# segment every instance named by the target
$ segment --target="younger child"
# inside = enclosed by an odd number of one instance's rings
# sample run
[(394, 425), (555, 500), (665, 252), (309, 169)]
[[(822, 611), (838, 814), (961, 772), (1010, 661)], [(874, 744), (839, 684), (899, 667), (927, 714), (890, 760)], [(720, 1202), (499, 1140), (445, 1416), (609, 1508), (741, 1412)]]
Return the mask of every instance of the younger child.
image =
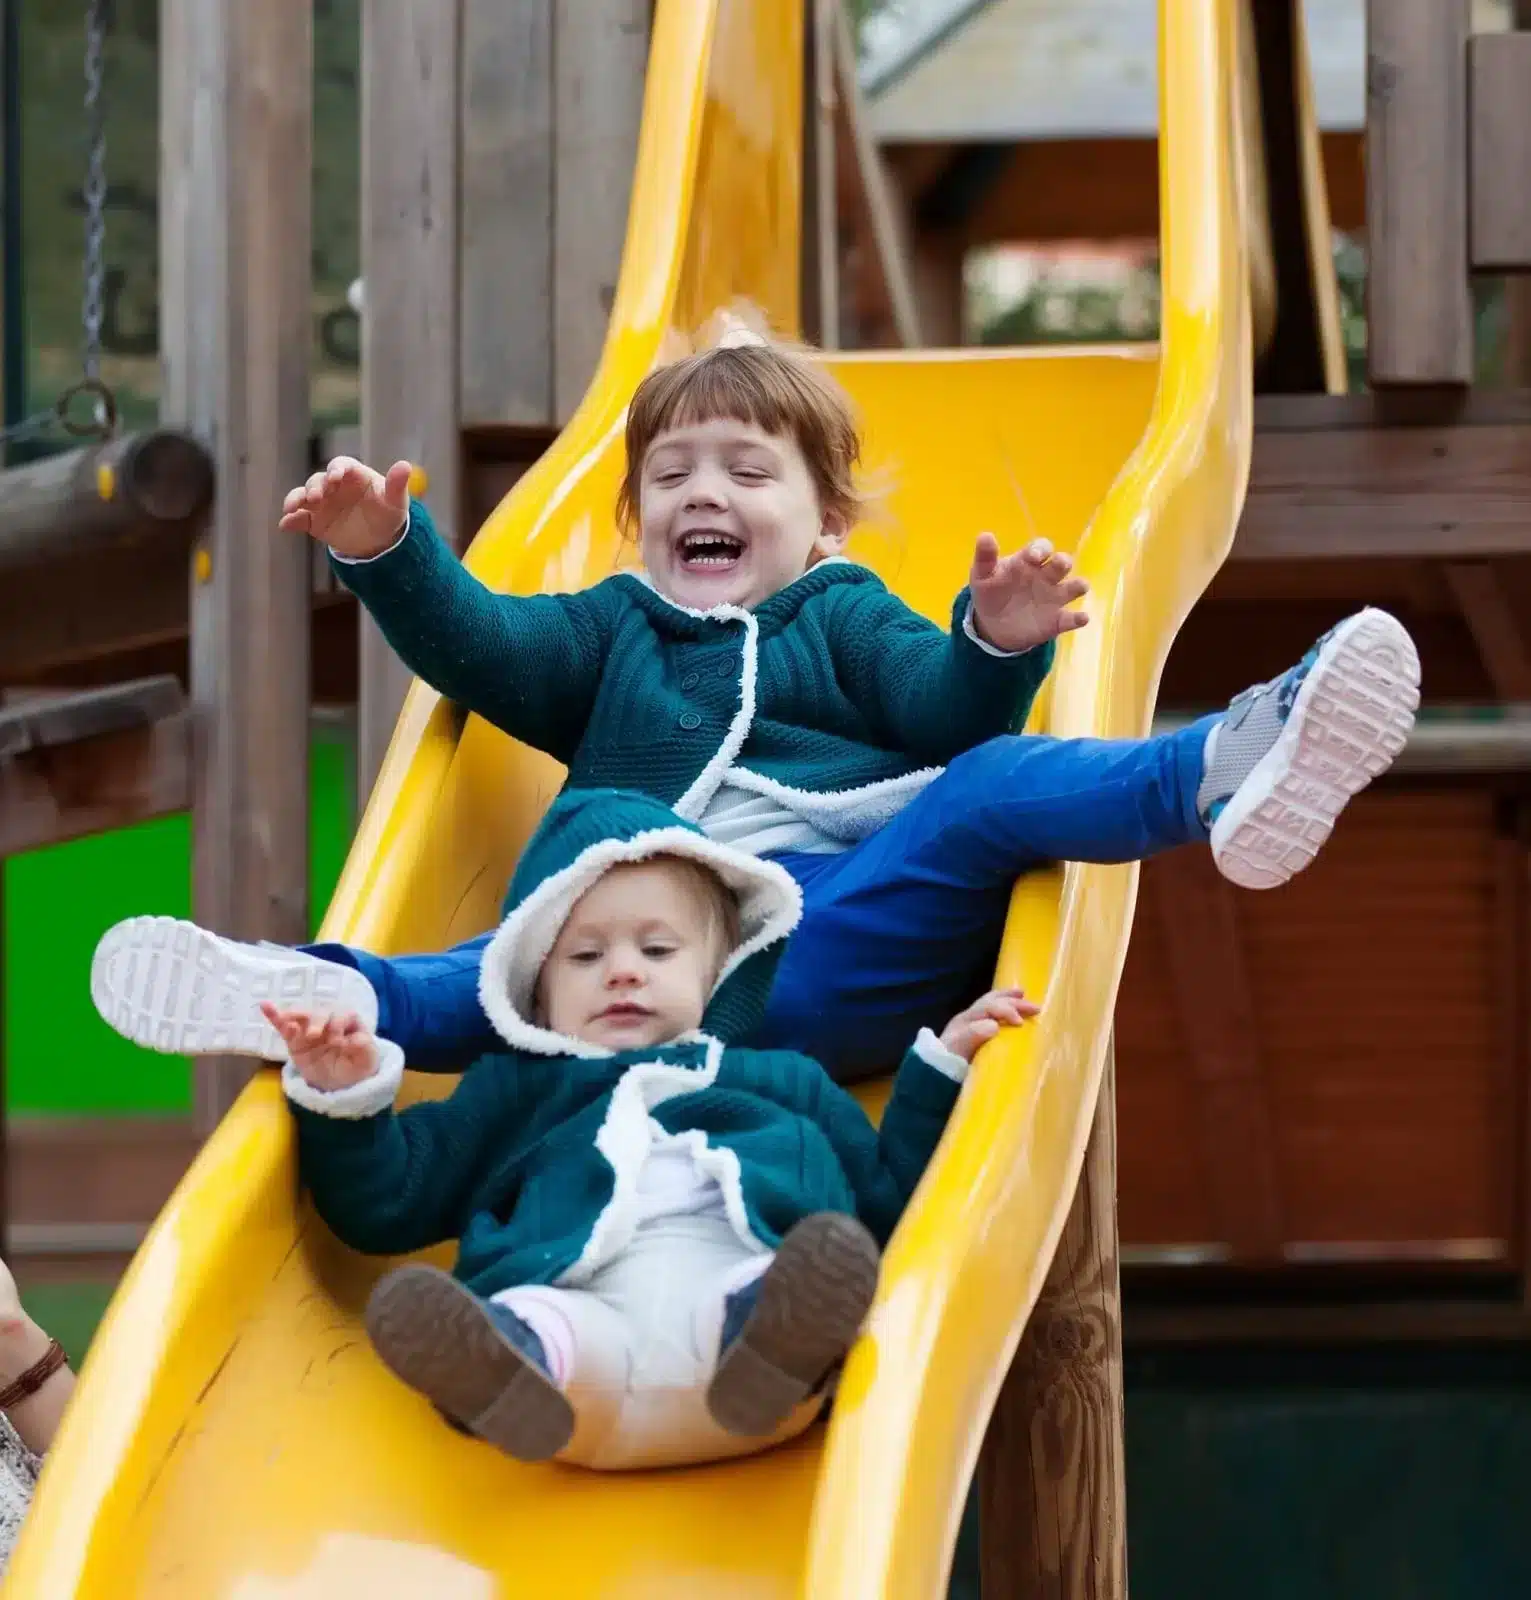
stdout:
[(904, 1057), (880, 1131), (817, 1064), (800, 1055), (735, 1048), (759, 1017), (783, 941), (799, 917), (800, 891), (784, 869), (716, 843), (651, 799), (607, 791), (572, 791), (555, 804), (518, 865), (504, 921), (483, 954), (482, 1002), (503, 1043), (468, 1071), (450, 1098), (392, 1111), (404, 1058), (355, 1019), (264, 1007), (291, 1053), (282, 1080), (297, 1119), (300, 1171), (324, 1220), (353, 1249), (394, 1255), (461, 1238), (454, 1274), (414, 1263), (387, 1273), (371, 1295), (366, 1322), (381, 1359), (456, 1424), (522, 1460), (558, 1459), (609, 1470), (728, 1458), (789, 1438), (809, 1425), (871, 1302), (880, 1254), (940, 1137), (978, 1044), (1036, 1011), (1015, 990), (989, 994), (950, 1024), (943, 1041), (926, 1031)]
[[(1181, 731), (1144, 740), (1065, 740), (1017, 735), (1052, 660), (1055, 637), (1085, 622), (1069, 558), (1041, 541), (1006, 558), (984, 533), (946, 631), (914, 612), (842, 551), (860, 509), (853, 476), (860, 447), (848, 400), (820, 366), (791, 351), (743, 334), (647, 376), (630, 404), (620, 517), (637, 528), (644, 564), (575, 594), (494, 594), (463, 569), (408, 491), (407, 463), (382, 474), (342, 457), (288, 496), (282, 527), (319, 539), (407, 666), (446, 696), (567, 765), (570, 790), (610, 785), (649, 793), (697, 823), (708, 837), (780, 863), (801, 886), (806, 906), (755, 1043), (805, 1049), (844, 1082), (885, 1068), (919, 1027), (948, 1016), (991, 970), (1016, 877), (1050, 861), (1130, 862), (1188, 842), (1208, 843), (1223, 874), (1252, 889), (1280, 885), (1314, 858), (1345, 804), (1402, 750), (1418, 703), (1419, 659), (1395, 619), (1370, 608), (1340, 623), (1287, 672)], [(110, 932), (92, 974), (98, 1006), (123, 1033), (163, 1049), (207, 1050), (212, 1023), (259, 1054), (281, 1054), (255, 1003), (275, 983), (301, 992), (344, 988), (417, 1068), (456, 1068), (495, 1040), (479, 1000), (478, 967), (488, 934), (444, 954), (387, 959), (334, 944), (293, 953), (241, 946), (195, 928), (143, 921)], [(172, 934), (186, 957), (151, 959)]]

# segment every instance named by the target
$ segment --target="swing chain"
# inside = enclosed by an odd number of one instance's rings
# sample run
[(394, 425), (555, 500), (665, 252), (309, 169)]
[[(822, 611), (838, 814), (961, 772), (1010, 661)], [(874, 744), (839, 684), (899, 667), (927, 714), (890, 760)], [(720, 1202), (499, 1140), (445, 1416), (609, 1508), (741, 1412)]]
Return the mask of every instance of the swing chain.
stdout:
[[(83, 194), (85, 217), (84, 282), (82, 306), (82, 380), (58, 400), (57, 412), (60, 423), (70, 434), (109, 437), (116, 427), (116, 400), (100, 375), (101, 333), (104, 316), (104, 244), (107, 189), (105, 116), (103, 100), (104, 56), (110, 0), (90, 0), (87, 16), (84, 64), (87, 155)], [(75, 421), (69, 414), (70, 402), (82, 394), (95, 400), (90, 421)]]
[(98, 381), (104, 286), (104, 218), (107, 187), (105, 164), (106, 148), (104, 109), (102, 99), (107, 0), (91, 0), (88, 16), (84, 66), (85, 86), (84, 104), (88, 143), (87, 163), (83, 194), (85, 209), (85, 280), (82, 316), (85, 343), (83, 357), (85, 379)]
[[(110, 22), (111, 0), (89, 0), (84, 63), (87, 158), (82, 194), (85, 213), (84, 287), (82, 305), (82, 378), (61, 393), (53, 405), (0, 430), (0, 445), (12, 445), (60, 428), (74, 437), (108, 439), (117, 431), (116, 396), (100, 376), (101, 332), (104, 319), (104, 245), (107, 190), (105, 120), (103, 97), (105, 41)], [(89, 416), (82, 419), (71, 414), (74, 402), (84, 396), (93, 402)]]

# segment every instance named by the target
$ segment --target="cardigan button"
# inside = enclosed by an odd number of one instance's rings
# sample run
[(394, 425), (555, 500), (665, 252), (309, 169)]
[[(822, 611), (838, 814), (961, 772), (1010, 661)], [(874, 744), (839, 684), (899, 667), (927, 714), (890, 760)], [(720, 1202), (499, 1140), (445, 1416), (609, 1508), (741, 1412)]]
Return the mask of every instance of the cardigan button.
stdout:
[(693, 712), (687, 712), (679, 718), (679, 727), (686, 731), (694, 731), (702, 726), (702, 717)]
[(732, 679), (735, 675), (735, 669), (733, 663), (728, 661), (724, 661), (719, 664), (716, 670), (718, 677), (722, 679)]
[(697, 688), (701, 680), (699, 673), (693, 671), (687, 673), (681, 681), (681, 688), (688, 691)]

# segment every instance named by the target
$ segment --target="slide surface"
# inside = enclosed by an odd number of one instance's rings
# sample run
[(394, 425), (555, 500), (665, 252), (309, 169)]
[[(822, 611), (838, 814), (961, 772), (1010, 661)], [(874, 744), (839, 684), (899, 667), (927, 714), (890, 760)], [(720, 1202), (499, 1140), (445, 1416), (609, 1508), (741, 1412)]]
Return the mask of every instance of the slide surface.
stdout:
[[(521, 1467), (450, 1431), (370, 1355), (358, 1315), (381, 1264), (342, 1251), (297, 1194), (290, 1127), (273, 1072), (260, 1075), (206, 1146), (133, 1263), (94, 1346), (10, 1573), (7, 1600), (178, 1596), (193, 1600), (470, 1600), (539, 1595), (610, 1600), (830, 1600), (938, 1596), (985, 1424), (1066, 1215), (1091, 1121), (1135, 895), (1136, 869), (1067, 867), (1018, 888), (1001, 970), (1049, 1001), (1039, 1024), (986, 1050), (911, 1212), (892, 1244), (870, 1329), (851, 1356), (833, 1423), (785, 1449), (729, 1466), (633, 1476)], [(856, 549), (916, 606), (943, 621), (981, 529), (1014, 546), (1035, 528), (1078, 551), (1094, 587), (1094, 624), (1068, 640), (1035, 724), (1063, 734), (1135, 735), (1147, 729), (1162, 663), (1181, 620), (1228, 551), (1248, 469), (1250, 345), (1235, 70), (1235, 0), (1161, 0), (1163, 339), (1160, 348), (862, 355), (833, 363), (866, 414), (868, 468), (891, 479), (886, 514), (858, 533)], [(801, 16), (783, 0), (659, 0), (625, 263), (601, 368), (577, 417), (479, 533), (468, 562), (489, 584), (521, 591), (576, 588), (634, 558), (611, 527), (626, 397), (676, 334), (740, 295), (795, 324)], [(559, 782), (559, 769), (415, 686), (327, 922), (326, 934), (386, 949), (433, 948), (489, 927), (518, 849)]]

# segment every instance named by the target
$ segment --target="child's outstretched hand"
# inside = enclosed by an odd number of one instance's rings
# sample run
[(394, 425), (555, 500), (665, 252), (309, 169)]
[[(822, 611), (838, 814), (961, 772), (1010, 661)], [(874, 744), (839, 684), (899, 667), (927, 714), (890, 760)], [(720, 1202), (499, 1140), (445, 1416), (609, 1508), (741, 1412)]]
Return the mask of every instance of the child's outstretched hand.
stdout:
[(970, 1063), (979, 1047), (997, 1035), (1003, 1026), (1017, 1026), (1039, 1014), (1040, 1006), (1026, 999), (1021, 988), (1007, 988), (988, 992), (950, 1021), (941, 1035), (941, 1045)]
[(261, 1011), (285, 1042), (294, 1068), (311, 1087), (325, 1093), (347, 1088), (372, 1076), (378, 1070), (378, 1052), (375, 1038), (354, 1014), (325, 1015), (295, 1010), (281, 1010), (268, 1002), (262, 1002)]
[(382, 553), (398, 539), (407, 521), (410, 501), (409, 484), (412, 468), (407, 461), (394, 462), (385, 475), (352, 458), (343, 456), (332, 459), (326, 468), (286, 495), (280, 525), (283, 531), (305, 534), (333, 549), (338, 555), (353, 559), (367, 559)]
[(998, 650), (1021, 653), (1088, 623), (1087, 613), (1068, 608), (1088, 592), (1088, 582), (1071, 575), (1073, 562), (1069, 555), (1055, 551), (1049, 542), (1039, 538), (1017, 553), (1002, 558), (996, 538), (988, 532), (978, 537), (969, 580), (975, 628), (981, 638)]

